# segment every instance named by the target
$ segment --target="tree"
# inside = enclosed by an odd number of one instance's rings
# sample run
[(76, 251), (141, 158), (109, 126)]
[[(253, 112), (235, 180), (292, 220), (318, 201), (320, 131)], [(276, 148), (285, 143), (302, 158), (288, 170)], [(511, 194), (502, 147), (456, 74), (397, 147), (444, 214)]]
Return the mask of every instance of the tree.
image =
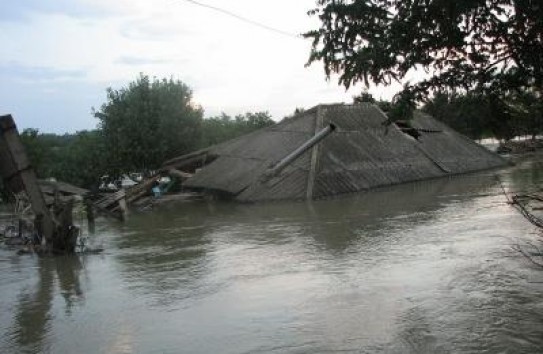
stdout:
[(372, 104), (376, 102), (376, 101), (372, 94), (365, 90), (363, 91), (362, 91), (360, 95), (353, 96), (353, 103), (370, 103)]
[(68, 134), (60, 135), (49, 133), (40, 133), (37, 129), (29, 128), (23, 130), (20, 135), (21, 141), (25, 148), (28, 158), (38, 177), (41, 178), (55, 177), (55, 174), (58, 170), (57, 166), (62, 160), (61, 154), (63, 150), (69, 146), (74, 138), (74, 135)]
[(436, 118), (444, 122), (456, 130), (474, 139), (478, 139), (489, 136), (507, 140), (519, 135), (531, 135), (533, 139), (543, 131), (543, 102), (537, 99), (532, 92), (526, 91), (519, 93), (506, 95), (501, 100), (492, 95), (484, 96), (476, 94), (452, 94), (444, 92), (438, 92), (426, 102), (422, 109)]
[(22, 143), (25, 148), (26, 153), (30, 163), (38, 176), (41, 177), (48, 174), (45, 170), (47, 166), (45, 162), (46, 157), (51, 154), (51, 150), (44, 142), (41, 138), (38, 129), (28, 128), (23, 130), (20, 134), (20, 138)]
[(107, 160), (104, 156), (106, 155), (102, 133), (98, 130), (78, 132), (74, 134), (59, 135), (50, 133), (44, 134), (35, 129), (30, 128), (23, 131), (20, 136), (30, 162), (38, 177), (42, 179), (53, 178), (87, 188), (91, 188), (98, 185), (100, 178), (104, 173)]
[(495, 122), (504, 126), (507, 122), (503, 121), (496, 122), (491, 116), (490, 106), (488, 100), (481, 100), (477, 95), (469, 95), (451, 94), (444, 92), (438, 92), (429, 100), (425, 104), (422, 109), (437, 119), (445, 123), (457, 131), (473, 139), (480, 139), (488, 135), (501, 136), (506, 129), (496, 126)]
[(239, 127), (241, 132), (246, 133), (272, 125), (274, 122), (268, 112), (259, 112), (251, 113), (253, 112), (248, 112), (243, 115), (238, 115), (234, 118)]
[(532, 90), (541, 100), (543, 96), (543, 6), (541, 0), (465, 0), (459, 1), (425, 0), (318, 0), (316, 9), (309, 11), (310, 15), (318, 16), (321, 22), (320, 28), (306, 33), (304, 37), (312, 39), (313, 43), (308, 63), (323, 61), (326, 75), (339, 74), (339, 83), (347, 87), (358, 82), (364, 83), (387, 84), (405, 79), (409, 71), (423, 69), (432, 76), (417, 83), (407, 83), (396, 101), (408, 106), (412, 101), (422, 101), (430, 92), (451, 90), (475, 91), (488, 96), (493, 95), (494, 99), (502, 99), (508, 92)]
[(162, 162), (173, 156), (186, 153), (195, 149), (199, 142), (203, 111), (192, 102), (192, 92), (189, 87), (180, 81), (176, 81), (172, 79), (149, 79), (147, 75), (140, 74), (136, 81), (131, 83), (127, 87), (116, 90), (111, 88), (107, 89), (107, 102), (103, 104), (99, 111), (95, 111), (94, 115), (100, 120), (99, 126), (103, 134), (108, 164), (107, 170), (113, 175), (134, 171), (147, 171), (158, 168)]
[(73, 135), (69, 144), (58, 151), (57, 152), (58, 159), (52, 167), (51, 176), (63, 181), (86, 188), (93, 189), (98, 186), (100, 182), (100, 178), (106, 170), (107, 163), (105, 145), (102, 132), (98, 130), (80, 131)]
[(376, 105), (381, 109), (384, 113), (389, 114), (393, 109), (392, 103), (388, 101), (380, 99), (378, 100), (375, 99), (372, 94), (365, 90), (363, 90), (360, 95), (357, 95), (353, 96), (353, 103), (355, 104), (364, 103), (368, 103)]
[(248, 112), (243, 115), (237, 115), (234, 119), (224, 113), (219, 116), (204, 119), (202, 123), (202, 136), (201, 147), (203, 148), (226, 141), (251, 132), (258, 129), (274, 124), (274, 122), (268, 112)]
[(522, 92), (513, 92), (508, 95), (507, 100), (509, 109), (511, 113), (514, 124), (517, 128), (516, 135), (531, 135), (534, 140), (537, 135), (543, 133), (543, 100), (530, 90), (527, 90)]

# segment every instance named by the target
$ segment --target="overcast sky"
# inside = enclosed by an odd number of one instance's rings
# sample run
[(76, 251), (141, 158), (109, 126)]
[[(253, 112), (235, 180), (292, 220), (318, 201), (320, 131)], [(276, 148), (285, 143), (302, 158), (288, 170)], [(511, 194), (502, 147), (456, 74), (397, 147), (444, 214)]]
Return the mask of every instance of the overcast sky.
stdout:
[[(350, 102), (353, 95), (362, 91), (360, 86), (347, 91), (334, 80), (326, 82), (321, 63), (305, 68), (310, 48), (309, 41), (258, 27), (214, 10), (196, 5), (186, 0), (15, 0), (0, 2), (0, 114), (12, 113), (20, 129), (34, 127), (43, 132), (63, 133), (95, 128), (97, 121), (91, 116), (91, 107), (99, 108), (104, 101), (106, 87), (120, 88), (136, 78), (140, 72), (160, 78), (173, 76), (193, 88), (195, 102), (204, 108), (206, 118), (224, 112), (231, 115), (252, 111), (269, 111), (275, 120), (279, 120), (297, 107), (309, 108), (319, 103)], [(315, 5), (315, 0), (197, 0), (202, 3), (220, 8), (288, 33), (298, 34), (317, 27), (319, 23), (305, 14)], [(389, 98), (398, 87), (370, 90), (376, 97)]]

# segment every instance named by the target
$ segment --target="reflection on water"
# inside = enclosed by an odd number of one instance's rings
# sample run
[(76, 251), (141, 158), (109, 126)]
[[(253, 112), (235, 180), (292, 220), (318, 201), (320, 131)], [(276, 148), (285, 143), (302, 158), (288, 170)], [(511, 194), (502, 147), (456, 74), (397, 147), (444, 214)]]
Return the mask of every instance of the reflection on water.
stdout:
[(237, 204), (200, 202), (171, 205), (148, 213), (134, 214), (125, 225), (102, 220), (96, 235), (107, 251), (101, 256), (54, 258), (18, 257), (8, 250), (0, 250), (0, 286), (2, 290), (0, 322), (2, 352), (203, 353), (305, 352), (424, 353), (539, 353), (543, 351), (543, 309), (541, 273), (510, 248), (517, 242), (538, 240), (539, 233), (506, 203), (497, 177), (508, 190), (536, 189), (543, 180), (540, 158), (519, 159), (517, 166), (497, 171), (397, 186), (369, 193), (310, 203)]
[(17, 299), (11, 310), (13, 322), (7, 335), (18, 349), (12, 351), (44, 352), (50, 350), (44, 341), (51, 328), (52, 312), (54, 293), (58, 292), (64, 298), (66, 315), (69, 316), (74, 305), (82, 300), (83, 293), (80, 286), (79, 275), (81, 264), (77, 256), (51, 258), (33, 259), (29, 262), (23, 262), (28, 268), (23, 270), (23, 274), (17, 274), (22, 277), (35, 279), (35, 286), (25, 287), (17, 294)]
[(14, 309), (14, 325), (11, 330), (10, 336), (13, 338), (17, 345), (32, 352), (39, 352), (44, 350), (42, 341), (49, 328), (49, 314), (53, 295), (52, 292), (53, 275), (48, 268), (43, 267), (37, 270), (39, 279), (35, 291), (23, 292), (19, 295), (19, 300)]

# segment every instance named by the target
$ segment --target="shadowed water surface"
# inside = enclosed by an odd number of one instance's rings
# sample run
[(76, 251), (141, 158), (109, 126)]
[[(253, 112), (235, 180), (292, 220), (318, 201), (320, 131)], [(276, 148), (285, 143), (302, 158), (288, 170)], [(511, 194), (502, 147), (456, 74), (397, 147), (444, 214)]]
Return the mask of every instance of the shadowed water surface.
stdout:
[(125, 225), (102, 220), (94, 240), (107, 248), (103, 255), (50, 258), (16, 255), (12, 249), (0, 248), (0, 352), (101, 353), (317, 353), (322, 352), (389, 353), (543, 353), (543, 273), (512, 249), (515, 244), (541, 241), (540, 232), (507, 204), (496, 175), (508, 190), (535, 190), (543, 181), (542, 158), (533, 156), (503, 170), (405, 185), (337, 199), (308, 203), (280, 203), (248, 205), (200, 202), (171, 205), (148, 213), (134, 214)]

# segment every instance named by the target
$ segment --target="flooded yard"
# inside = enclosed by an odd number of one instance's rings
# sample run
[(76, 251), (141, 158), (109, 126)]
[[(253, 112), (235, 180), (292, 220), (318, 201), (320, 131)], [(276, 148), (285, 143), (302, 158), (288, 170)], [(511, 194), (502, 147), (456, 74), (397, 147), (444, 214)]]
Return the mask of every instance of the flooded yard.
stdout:
[(4, 353), (286, 353), (543, 353), (543, 269), (539, 269), (514, 250), (515, 246), (542, 242), (541, 232), (507, 204), (499, 181), (510, 191), (537, 191), (543, 184), (543, 156), (520, 159), (515, 166), (499, 170), (404, 185), (334, 199), (305, 203), (241, 204), (205, 201), (164, 206), (151, 212), (133, 213), (126, 224), (100, 219), (92, 242), (105, 246), (104, 254), (70, 257), (20, 256), (4, 246), (0, 249), (0, 351)]

